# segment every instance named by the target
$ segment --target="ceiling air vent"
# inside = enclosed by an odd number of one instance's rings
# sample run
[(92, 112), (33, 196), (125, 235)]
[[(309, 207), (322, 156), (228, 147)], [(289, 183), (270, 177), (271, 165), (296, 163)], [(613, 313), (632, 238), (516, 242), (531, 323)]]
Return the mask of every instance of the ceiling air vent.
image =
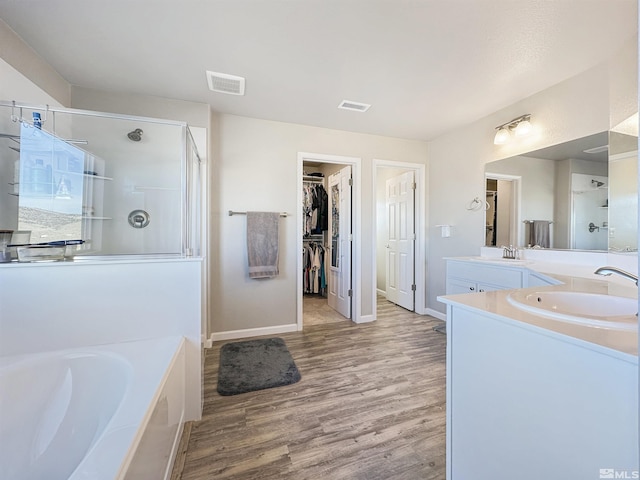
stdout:
[(245, 87), (245, 78), (237, 76), (221, 73), (209, 71), (206, 71), (209, 89), (215, 92), (237, 95), (244, 95)]
[(368, 110), (371, 105), (352, 101), (347, 100), (343, 100), (337, 108), (348, 110), (360, 112), (364, 112)]
[(602, 145), (604, 146), (600, 146), (592, 148), (585, 150), (583, 150), (584, 153), (593, 154), (595, 154), (603, 152), (608, 151), (608, 145)]

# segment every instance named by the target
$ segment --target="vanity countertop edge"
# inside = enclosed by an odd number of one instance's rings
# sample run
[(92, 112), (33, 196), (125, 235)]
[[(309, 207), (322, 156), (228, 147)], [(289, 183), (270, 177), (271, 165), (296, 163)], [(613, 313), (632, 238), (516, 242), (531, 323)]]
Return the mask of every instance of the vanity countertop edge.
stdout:
[[(638, 333), (633, 331), (614, 330), (559, 321), (524, 311), (508, 303), (507, 297), (512, 290), (497, 290), (493, 291), (437, 296), (439, 302), (465, 309), (489, 314), (499, 320), (571, 343), (634, 363), (638, 363)], [(527, 272), (544, 275), (558, 281), (556, 285), (530, 287), (518, 290), (525, 292), (548, 291), (569, 291), (616, 295), (637, 299), (637, 287), (628, 280), (614, 277), (604, 280), (590, 277), (595, 269), (591, 266), (552, 264), (545, 262), (527, 261), (511, 262), (483, 257), (447, 257), (446, 260), (475, 262), (508, 268), (517, 268)], [(557, 270), (570, 272), (570, 274), (557, 274)]]

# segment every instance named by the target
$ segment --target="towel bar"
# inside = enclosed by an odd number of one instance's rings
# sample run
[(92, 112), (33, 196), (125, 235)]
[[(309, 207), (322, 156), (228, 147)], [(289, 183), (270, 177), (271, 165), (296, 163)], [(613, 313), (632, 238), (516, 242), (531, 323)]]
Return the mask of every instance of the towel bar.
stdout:
[[(247, 213), (248, 212), (235, 211), (229, 210), (228, 213), (229, 216), (238, 215), (246, 215)], [(290, 215), (286, 212), (281, 212), (280, 215), (280, 217), (286, 217)]]

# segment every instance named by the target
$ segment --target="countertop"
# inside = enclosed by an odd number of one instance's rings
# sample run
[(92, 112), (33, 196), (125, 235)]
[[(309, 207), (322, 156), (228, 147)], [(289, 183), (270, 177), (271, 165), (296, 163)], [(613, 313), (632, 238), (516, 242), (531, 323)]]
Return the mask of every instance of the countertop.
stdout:
[[(496, 315), (509, 322), (516, 322), (524, 328), (532, 329), (544, 334), (549, 334), (561, 340), (577, 343), (602, 353), (637, 362), (638, 350), (638, 333), (576, 324), (548, 318), (524, 311), (512, 305), (506, 300), (512, 289), (485, 292), (439, 296), (438, 300), (444, 303)], [(524, 288), (521, 292), (552, 291), (563, 291), (582, 292), (612, 295), (634, 298), (638, 297), (637, 287), (631, 281), (615, 275), (604, 277), (592, 274), (595, 268), (588, 266), (548, 263), (529, 260), (506, 260), (483, 257), (456, 257), (449, 260), (473, 261), (503, 266), (524, 268), (549, 277), (561, 283), (555, 285)]]

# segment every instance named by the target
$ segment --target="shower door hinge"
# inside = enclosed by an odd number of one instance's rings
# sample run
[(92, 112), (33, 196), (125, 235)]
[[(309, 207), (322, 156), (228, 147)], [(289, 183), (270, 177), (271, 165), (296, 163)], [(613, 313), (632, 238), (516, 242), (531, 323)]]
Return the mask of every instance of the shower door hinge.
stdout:
[(353, 292), (352, 289), (349, 289), (347, 293), (347, 294), (349, 297), (353, 296)]

